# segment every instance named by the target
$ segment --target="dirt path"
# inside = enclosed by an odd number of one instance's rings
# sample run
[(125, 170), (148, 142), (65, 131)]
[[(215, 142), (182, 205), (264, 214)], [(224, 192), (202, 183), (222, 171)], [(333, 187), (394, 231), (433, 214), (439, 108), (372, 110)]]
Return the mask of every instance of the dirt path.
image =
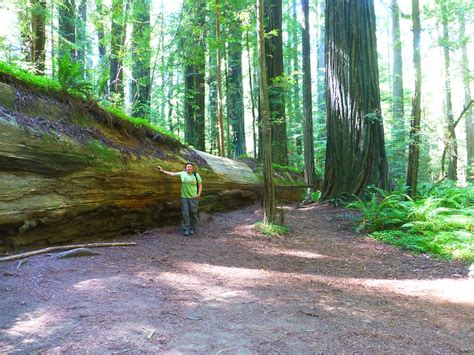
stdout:
[(161, 228), (128, 238), (138, 242), (138, 246), (98, 250), (102, 255), (61, 260), (47, 255), (32, 257), (17, 269), (18, 262), (0, 263), (0, 353), (163, 353), (188, 353), (239, 354), (268, 352), (299, 353), (383, 352), (452, 353), (474, 353), (474, 279), (466, 278), (466, 266), (432, 260), (424, 256), (411, 256), (358, 235), (350, 229), (346, 212), (323, 206), (312, 206), (301, 209), (287, 208), (286, 219), (292, 233), (284, 238), (269, 238), (258, 235), (252, 226), (262, 215), (255, 206), (234, 212), (202, 217), (200, 235), (185, 239), (176, 227)]

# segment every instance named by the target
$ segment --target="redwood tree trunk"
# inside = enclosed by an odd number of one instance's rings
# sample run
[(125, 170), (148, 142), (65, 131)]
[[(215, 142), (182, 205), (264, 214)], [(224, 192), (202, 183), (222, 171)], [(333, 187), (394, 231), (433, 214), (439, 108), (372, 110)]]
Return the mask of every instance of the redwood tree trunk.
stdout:
[[(150, 107), (150, 78), (151, 74), (150, 63), (151, 53), (150, 40), (151, 36), (150, 17), (150, 1), (146, 0), (133, 0), (133, 16), (132, 47), (132, 71), (133, 81), (131, 85), (132, 109), (133, 116), (144, 118), (148, 118)], [(159, 118), (164, 120), (164, 117)]]
[(417, 190), (419, 160), (420, 148), (419, 150), (420, 138), (421, 106), (421, 68), (420, 45), (421, 26), (420, 21), (419, 0), (412, 0), (413, 34), (413, 61), (415, 69), (415, 88), (412, 99), (412, 104), (409, 152), (407, 172), (407, 180), (406, 184), (408, 188), (409, 195), (413, 198), (417, 195)]
[[(182, 45), (185, 57), (185, 105), (185, 141), (200, 150), (205, 150), (205, 63), (205, 1), (199, 0), (189, 6), (187, 11), (192, 17), (192, 26), (193, 28), (184, 33)], [(201, 30), (196, 31), (197, 27)]]
[(45, 28), (46, 10), (46, 0), (32, 0), (31, 25), (32, 42), (31, 45), (31, 60), (35, 67), (35, 71), (39, 74), (44, 74), (45, 66), (45, 53), (46, 32)]
[(124, 0), (112, 0), (112, 16), (111, 39), (110, 68), (109, 88), (111, 93), (118, 94), (122, 100), (124, 96), (123, 73), (123, 57), (121, 53), (122, 47), (122, 39), (125, 34), (124, 28), (125, 24), (124, 17)]
[(260, 106), (261, 120), (263, 124), (262, 131), (262, 144), (264, 188), (264, 193), (263, 197), (264, 203), (264, 223), (274, 223), (276, 216), (276, 208), (275, 193), (272, 175), (272, 131), (270, 125), (270, 115), (269, 94), (267, 90), (267, 79), (266, 56), (264, 34), (263, 17), (264, 7), (261, 0), (257, 0), (257, 21), (258, 43), (260, 71), (260, 84), (259, 88), (260, 98)]
[(381, 112), (375, 30), (375, 18), (373, 0), (348, 1), (344, 0), (326, 0), (326, 19), (327, 107), (327, 129), (328, 133), (325, 176), (322, 199), (334, 198), (343, 193), (361, 195), (369, 184), (384, 189), (389, 189), (390, 185), (384, 142), (384, 136)]
[[(406, 139), (405, 134), (406, 130), (405, 125), (404, 111), (403, 92), (403, 78), (402, 45), (400, 35), (400, 12), (397, 0), (392, 0), (391, 6), (392, 28), (392, 54), (393, 58), (392, 75), (392, 139), (394, 146), (394, 156), (398, 158), (406, 155)], [(401, 159), (400, 166), (398, 163), (397, 165), (401, 171), (397, 171), (397, 173), (405, 172), (405, 161)]]
[[(462, 76), (463, 76), (464, 92), (464, 108), (468, 105), (471, 99), (470, 80), (469, 64), (467, 48), (467, 44), (468, 39), (465, 34), (465, 20), (464, 13), (460, 11), (459, 18), (459, 24), (460, 28), (459, 33), (460, 38), (459, 39), (462, 55), (462, 59), (461, 59), (463, 71)], [(474, 110), (470, 109), (466, 113), (465, 119), (466, 137), (467, 159), (466, 177), (468, 181), (474, 181)]]
[(68, 53), (69, 53), (71, 61), (76, 58), (76, 52), (75, 45), (76, 41), (75, 32), (75, 0), (62, 0), (58, 5), (59, 34), (60, 35), (59, 42), (59, 51), (60, 57)]
[(272, 131), (272, 158), (275, 163), (284, 165), (288, 164), (287, 134), (286, 129), (286, 121), (284, 95), (283, 89), (275, 81), (284, 75), (283, 60), (282, 33), (282, 0), (264, 0), (265, 26), (265, 33), (276, 31), (276, 35), (267, 36), (265, 40), (265, 59), (269, 100), (270, 116)]
[(245, 136), (244, 113), (243, 91), (242, 74), (242, 45), (241, 41), (242, 37), (242, 31), (240, 21), (235, 20), (231, 20), (229, 27), (230, 34), (229, 32), (230, 41), (228, 45), (228, 80), (229, 78), (228, 104), (229, 120), (232, 126), (233, 157), (237, 157), (246, 153), (246, 141)]
[[(309, 23), (309, 0), (302, 0), (303, 25), (302, 28), (302, 47), (303, 51), (302, 55), (303, 61), (303, 103), (304, 125), (304, 131), (303, 135), (304, 141), (304, 169), (305, 183), (308, 185), (315, 185), (315, 179), (314, 149), (313, 134), (312, 105), (311, 74), (310, 44)], [(308, 195), (314, 189), (308, 188)]]

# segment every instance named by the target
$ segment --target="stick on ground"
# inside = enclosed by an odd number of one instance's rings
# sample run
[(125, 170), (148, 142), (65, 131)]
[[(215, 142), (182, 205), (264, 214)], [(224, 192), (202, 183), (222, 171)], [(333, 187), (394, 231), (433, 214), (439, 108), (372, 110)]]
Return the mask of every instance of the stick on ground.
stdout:
[(54, 251), (63, 250), (67, 250), (77, 248), (94, 248), (103, 247), (126, 246), (134, 246), (137, 244), (134, 242), (123, 242), (119, 243), (95, 243), (83, 244), (60, 246), (55, 246), (41, 249), (33, 251), (5, 257), (0, 258), (0, 262), (15, 260), (21, 259), (32, 256), (47, 253)]

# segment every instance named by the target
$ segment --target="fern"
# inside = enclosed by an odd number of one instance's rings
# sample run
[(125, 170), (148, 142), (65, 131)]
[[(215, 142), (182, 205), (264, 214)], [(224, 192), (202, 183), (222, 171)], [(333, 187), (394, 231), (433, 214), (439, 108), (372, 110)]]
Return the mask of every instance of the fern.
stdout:
[(69, 53), (67, 53), (58, 59), (58, 80), (62, 91), (70, 93), (75, 93), (84, 98), (89, 99), (92, 94), (92, 84), (84, 79), (83, 67), (79, 63), (71, 61)]

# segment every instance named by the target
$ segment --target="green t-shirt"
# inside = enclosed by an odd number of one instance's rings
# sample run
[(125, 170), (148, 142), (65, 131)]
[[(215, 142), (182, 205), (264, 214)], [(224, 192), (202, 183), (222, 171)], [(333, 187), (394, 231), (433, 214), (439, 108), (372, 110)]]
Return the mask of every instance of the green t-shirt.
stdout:
[(181, 193), (181, 197), (186, 198), (194, 198), (197, 196), (198, 190), (196, 179), (197, 176), (197, 182), (202, 183), (202, 179), (198, 173), (196, 173), (196, 177), (192, 174), (188, 174), (188, 173), (184, 171), (180, 173), (179, 177), (180, 176), (182, 184)]

